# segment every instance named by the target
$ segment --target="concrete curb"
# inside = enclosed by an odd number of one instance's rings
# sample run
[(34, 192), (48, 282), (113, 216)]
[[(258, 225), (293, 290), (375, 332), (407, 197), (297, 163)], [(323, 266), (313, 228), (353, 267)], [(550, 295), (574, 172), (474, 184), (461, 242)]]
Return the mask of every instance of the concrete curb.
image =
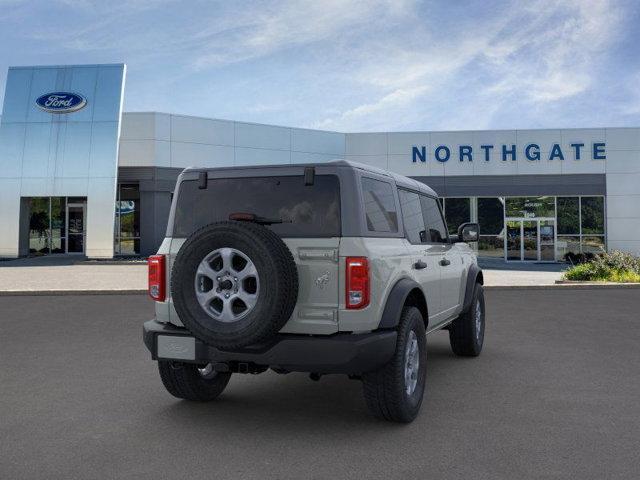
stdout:
[(640, 283), (598, 283), (582, 282), (580, 283), (560, 283), (541, 285), (493, 285), (483, 287), (486, 290), (557, 290), (600, 289), (635, 289), (640, 288)]
[(122, 290), (10, 290), (0, 291), (0, 297), (5, 296), (54, 296), (77, 295), (129, 295), (146, 294), (148, 289), (124, 289)]

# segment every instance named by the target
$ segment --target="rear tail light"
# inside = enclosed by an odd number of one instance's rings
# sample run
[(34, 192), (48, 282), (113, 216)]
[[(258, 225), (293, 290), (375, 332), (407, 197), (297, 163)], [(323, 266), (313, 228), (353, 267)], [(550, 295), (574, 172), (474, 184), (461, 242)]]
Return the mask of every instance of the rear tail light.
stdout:
[(346, 296), (345, 301), (347, 309), (360, 309), (365, 307), (369, 304), (370, 292), (370, 277), (368, 261), (366, 257), (346, 257)]
[(148, 290), (150, 297), (156, 301), (162, 302), (166, 299), (165, 284), (165, 255), (153, 255), (148, 258)]

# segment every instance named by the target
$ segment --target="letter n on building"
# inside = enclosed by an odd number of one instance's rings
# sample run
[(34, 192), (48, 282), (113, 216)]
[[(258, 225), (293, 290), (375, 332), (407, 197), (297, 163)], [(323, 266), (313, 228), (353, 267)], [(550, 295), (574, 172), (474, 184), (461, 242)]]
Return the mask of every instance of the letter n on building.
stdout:
[(426, 162), (426, 146), (422, 146), (419, 148), (413, 145), (412, 150), (412, 159), (413, 163), (417, 163), (418, 159), (422, 162)]

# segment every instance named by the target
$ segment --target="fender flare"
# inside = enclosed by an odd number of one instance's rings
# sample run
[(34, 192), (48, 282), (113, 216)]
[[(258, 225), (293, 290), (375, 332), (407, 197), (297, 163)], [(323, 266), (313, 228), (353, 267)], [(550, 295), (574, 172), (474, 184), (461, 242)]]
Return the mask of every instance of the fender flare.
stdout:
[(381, 329), (386, 329), (395, 328), (397, 325), (406, 300), (410, 293), (417, 288), (425, 295), (420, 285), (415, 281), (408, 278), (402, 278), (395, 284), (388, 295), (381, 319), (378, 328)]
[(464, 301), (463, 304), (462, 313), (467, 312), (471, 306), (475, 285), (477, 283), (483, 284), (483, 274), (481, 269), (475, 263), (470, 266), (467, 276)]

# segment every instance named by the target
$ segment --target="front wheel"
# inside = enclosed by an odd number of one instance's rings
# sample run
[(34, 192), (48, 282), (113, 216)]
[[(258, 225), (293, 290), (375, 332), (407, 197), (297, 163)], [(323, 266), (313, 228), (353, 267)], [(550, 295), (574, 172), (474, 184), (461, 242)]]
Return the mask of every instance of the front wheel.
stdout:
[(391, 360), (380, 370), (363, 375), (364, 396), (369, 409), (374, 416), (390, 421), (408, 423), (414, 420), (418, 414), (422, 403), (424, 393), (426, 377), (426, 336), (424, 323), (422, 315), (416, 307), (404, 307), (400, 319), (395, 353)]
[(474, 290), (470, 308), (453, 321), (449, 328), (449, 335), (451, 348), (456, 355), (463, 356), (477, 356), (481, 353), (483, 345), (485, 328), (485, 304), (483, 288), (482, 284), (476, 283)]
[(170, 394), (178, 398), (194, 401), (200, 401), (202, 402), (214, 400), (223, 392), (229, 381), (231, 373), (216, 372), (211, 364), (200, 366), (188, 363), (165, 361), (158, 361), (159, 372), (164, 386)]

